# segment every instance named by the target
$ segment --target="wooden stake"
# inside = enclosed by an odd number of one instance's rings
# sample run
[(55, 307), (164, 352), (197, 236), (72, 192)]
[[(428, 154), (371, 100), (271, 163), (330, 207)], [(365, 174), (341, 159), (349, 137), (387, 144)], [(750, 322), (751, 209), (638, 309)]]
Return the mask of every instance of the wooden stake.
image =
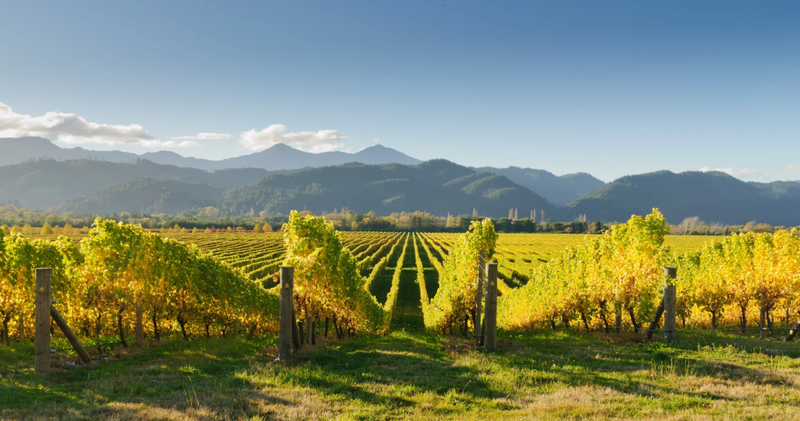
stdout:
[(293, 267), (289, 266), (280, 266), (280, 310), (279, 333), (279, 360), (284, 361), (290, 359), (292, 351), (293, 327), (296, 331), (296, 326), (293, 322)]
[(482, 310), (483, 288), (485, 261), (485, 252), (480, 250), (479, 257), (479, 261), (477, 275), (477, 283), (475, 303), (475, 315), (473, 323), (474, 329), (474, 339), (480, 341), (481, 328)]
[(669, 279), (665, 284), (664, 293), (664, 337), (667, 342), (673, 342), (677, 339), (676, 328), (676, 289), (674, 282), (677, 272), (676, 268), (665, 267), (665, 273)]
[(136, 346), (140, 348), (144, 347), (144, 340), (143, 317), (142, 298), (140, 293), (137, 298), (136, 309), (136, 327), (135, 325), (136, 333)]
[(69, 326), (53, 305), (51, 303), (50, 308), (50, 314), (51, 316), (67, 338), (75, 351), (85, 363), (91, 362), (91, 358), (77, 337)]
[(18, 337), (20, 342), (24, 341), (25, 337), (24, 314), (20, 313), (18, 317)]
[(46, 373), (50, 371), (50, 332), (51, 282), (52, 270), (49, 268), (37, 268), (35, 271), (35, 287), (36, 291), (35, 300), (35, 352), (34, 371), (37, 373)]
[(657, 328), (664, 311), (664, 301), (662, 296), (662, 299), (658, 307), (657, 307), (655, 315), (653, 320), (648, 328), (647, 333), (647, 338), (650, 339), (652, 338), (654, 332)]
[(497, 314), (497, 263), (493, 262), (486, 265), (487, 281), (487, 285), (485, 297), (485, 314), (483, 322), (485, 326), (484, 344), (486, 351), (494, 351), (496, 348)]

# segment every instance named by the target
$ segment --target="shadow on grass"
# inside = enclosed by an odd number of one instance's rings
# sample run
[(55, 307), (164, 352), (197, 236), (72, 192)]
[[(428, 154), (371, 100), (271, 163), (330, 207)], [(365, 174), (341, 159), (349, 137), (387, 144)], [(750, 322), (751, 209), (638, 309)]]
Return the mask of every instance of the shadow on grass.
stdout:
[(26, 358), (27, 363), (0, 366), (0, 407), (4, 411), (0, 415), (24, 418), (32, 412), (56, 419), (64, 417), (65, 412), (77, 411), (84, 415), (105, 416), (124, 414), (148, 414), (152, 417), (170, 418), (170, 411), (194, 411), (198, 417), (215, 418), (219, 409), (227, 417), (248, 416), (259, 413), (257, 406), (266, 404), (295, 405), (291, 401), (259, 391), (245, 373), (254, 359), (265, 360), (274, 356), (259, 355), (259, 350), (275, 344), (274, 338), (261, 338), (250, 340), (243, 338), (218, 338), (214, 339), (198, 339), (188, 342), (174, 341), (153, 349), (130, 349), (116, 352), (123, 360), (112, 359), (69, 370), (60, 370), (47, 374), (32, 373), (33, 347), (26, 345), (0, 351), (0, 357), (12, 354)]
[[(680, 386), (681, 380), (693, 376), (704, 376), (741, 383), (792, 385), (794, 381), (791, 377), (777, 374), (772, 370), (747, 367), (745, 363), (750, 365), (767, 364), (770, 355), (783, 355), (796, 359), (800, 354), (796, 346), (737, 338), (712, 332), (688, 332), (673, 345), (644, 340), (641, 335), (542, 331), (521, 332), (504, 332), (498, 356), (506, 366), (527, 367), (539, 374), (533, 378), (519, 380), (543, 384), (563, 383), (573, 386), (589, 385), (607, 387), (622, 393), (646, 397), (676, 395), (703, 400), (733, 400), (731, 398), (708, 392), (688, 392)], [(643, 372), (653, 381), (641, 380)], [(764, 353), (765, 346), (772, 352)]]

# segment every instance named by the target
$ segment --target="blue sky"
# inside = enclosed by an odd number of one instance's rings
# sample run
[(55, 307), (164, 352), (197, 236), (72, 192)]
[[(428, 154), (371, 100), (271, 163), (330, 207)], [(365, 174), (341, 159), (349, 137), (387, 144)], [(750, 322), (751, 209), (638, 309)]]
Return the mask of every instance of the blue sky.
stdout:
[(217, 159), (246, 154), (281, 141), (306, 150), (358, 150), (377, 142), (421, 159), (444, 158), (469, 166), (519, 166), (545, 169), (558, 174), (586, 171), (608, 182), (622, 175), (661, 170), (726, 169), (744, 180), (800, 179), (800, 2), (515, 1), (441, 2), (388, 1), (196, 2), (6, 2), (0, 5), (0, 111), (0, 135), (40, 134), (65, 146), (145, 152), (164, 148), (189, 156)]

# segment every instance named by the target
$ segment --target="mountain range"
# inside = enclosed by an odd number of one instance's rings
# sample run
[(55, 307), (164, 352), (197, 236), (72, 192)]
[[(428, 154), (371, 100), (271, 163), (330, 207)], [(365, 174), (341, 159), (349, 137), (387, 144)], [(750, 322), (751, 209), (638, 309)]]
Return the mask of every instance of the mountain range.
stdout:
[[(61, 148), (42, 138), (0, 139), (0, 172), (0, 202), (16, 201), (29, 208), (46, 208), (61, 212), (87, 212), (99, 214), (118, 212), (175, 213), (191, 208), (214, 206), (232, 214), (246, 213), (250, 210), (287, 213), (292, 209), (320, 212), (345, 207), (360, 212), (374, 211), (384, 215), (393, 212), (422, 210), (438, 215), (472, 213), (473, 208), (485, 216), (506, 217), (510, 208), (518, 209), (520, 217), (527, 217), (532, 209), (545, 210), (548, 220), (570, 221), (581, 215), (606, 222), (625, 221), (633, 214), (647, 214), (655, 207), (659, 208), (671, 223), (679, 223), (684, 217), (697, 216), (709, 223), (742, 224), (752, 220), (786, 226), (800, 225), (800, 182), (784, 181), (769, 183), (744, 182), (721, 172), (658, 172), (626, 176), (607, 184), (585, 173), (557, 176), (546, 171), (527, 168), (468, 168), (445, 160), (419, 161), (392, 149), (377, 145), (354, 154), (339, 153), (309, 154), (281, 144), (261, 152), (233, 159), (248, 167), (210, 170), (185, 166), (194, 158), (184, 158), (170, 152), (138, 155), (115, 151), (103, 152)], [(160, 164), (145, 158), (173, 156), (183, 165)], [(224, 168), (223, 161), (207, 161)]]
[(91, 159), (115, 162), (128, 162), (139, 159), (145, 159), (157, 164), (206, 170), (215, 170), (249, 168), (257, 168), (269, 170), (284, 170), (337, 165), (352, 162), (360, 162), (366, 164), (398, 163), (413, 166), (421, 161), (390, 148), (377, 144), (352, 154), (338, 151), (318, 153), (310, 153), (301, 151), (284, 144), (277, 144), (262, 151), (242, 156), (215, 161), (182, 156), (170, 151), (149, 152), (141, 155), (118, 151), (94, 151), (81, 148), (62, 148), (43, 138), (37, 137), (25, 137), (23, 138), (0, 138), (0, 166), (20, 163), (31, 159), (48, 158), (59, 160)]
[(708, 223), (743, 224), (753, 220), (774, 225), (795, 226), (800, 225), (800, 181), (781, 181), (768, 183), (745, 182), (722, 172), (707, 172), (691, 171), (679, 173), (660, 171), (650, 173), (622, 177), (562, 208), (561, 216), (584, 214), (591, 220), (614, 221), (625, 221), (633, 214), (643, 215), (649, 213), (652, 208), (658, 208), (671, 223), (678, 223), (686, 217), (697, 216)]
[(291, 209), (308, 210), (317, 213), (345, 207), (360, 213), (374, 211), (379, 215), (387, 215), (393, 212), (419, 210), (438, 215), (452, 214), (457, 215), (472, 214), (474, 208), (481, 215), (497, 217), (508, 216), (509, 208), (519, 208), (527, 212), (533, 209), (543, 209), (551, 213), (556, 209), (539, 195), (512, 182), (506, 177), (488, 172), (478, 172), (445, 160), (431, 160), (412, 166), (396, 164), (370, 165), (356, 163), (298, 171), (287, 174), (272, 174), (251, 185), (227, 191), (220, 201), (220, 207), (233, 213), (244, 213), (250, 209), (265, 210), (271, 213), (288, 213)]

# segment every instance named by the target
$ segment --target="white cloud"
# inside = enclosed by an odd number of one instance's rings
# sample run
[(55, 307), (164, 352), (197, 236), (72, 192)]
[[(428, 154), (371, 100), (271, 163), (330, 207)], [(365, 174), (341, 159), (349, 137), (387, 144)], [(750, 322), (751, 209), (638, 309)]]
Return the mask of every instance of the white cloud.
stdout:
[(197, 142), (189, 140), (185, 140), (181, 142), (177, 142), (172, 140), (168, 141), (162, 141), (157, 139), (152, 141), (145, 141), (138, 144), (145, 147), (160, 148), (179, 148), (198, 147), (200, 146)]
[(141, 126), (137, 124), (123, 125), (115, 125), (90, 122), (76, 114), (56, 111), (48, 112), (41, 116), (34, 116), (16, 113), (6, 104), (0, 102), (0, 137), (14, 137), (39, 136), (70, 144), (98, 143), (103, 144), (128, 144), (149, 147), (191, 147), (198, 146), (196, 142), (188, 141), (181, 142), (169, 141), (162, 141), (152, 136)]
[(329, 145), (329, 143), (338, 140), (347, 139), (348, 136), (342, 135), (336, 130), (322, 130), (315, 132), (307, 131), (282, 133), (288, 128), (281, 124), (273, 124), (264, 129), (257, 131), (254, 129), (241, 133), (239, 143), (249, 150), (258, 151), (266, 149), (280, 143), (286, 144), (291, 146), (306, 147), (311, 151), (315, 150), (321, 152), (335, 150), (344, 147), (344, 144)]
[(699, 169), (699, 171), (703, 172), (716, 171), (727, 173), (727, 174), (737, 178), (753, 178), (762, 175), (761, 171), (757, 169), (743, 168), (735, 171), (732, 167), (711, 169), (711, 168), (706, 166)]
[(196, 135), (184, 136), (176, 137), (172, 137), (173, 140), (215, 140), (228, 139), (232, 137), (230, 134), (212, 133), (203, 132)]
[(784, 171), (791, 172), (795, 172), (800, 171), (800, 163), (795, 163), (797, 164), (791, 164), (784, 167)]
[(342, 143), (337, 144), (327, 143), (322, 144), (318, 144), (311, 147), (298, 146), (297, 150), (298, 149), (307, 152), (313, 153), (317, 153), (330, 152), (344, 149), (345, 145)]

